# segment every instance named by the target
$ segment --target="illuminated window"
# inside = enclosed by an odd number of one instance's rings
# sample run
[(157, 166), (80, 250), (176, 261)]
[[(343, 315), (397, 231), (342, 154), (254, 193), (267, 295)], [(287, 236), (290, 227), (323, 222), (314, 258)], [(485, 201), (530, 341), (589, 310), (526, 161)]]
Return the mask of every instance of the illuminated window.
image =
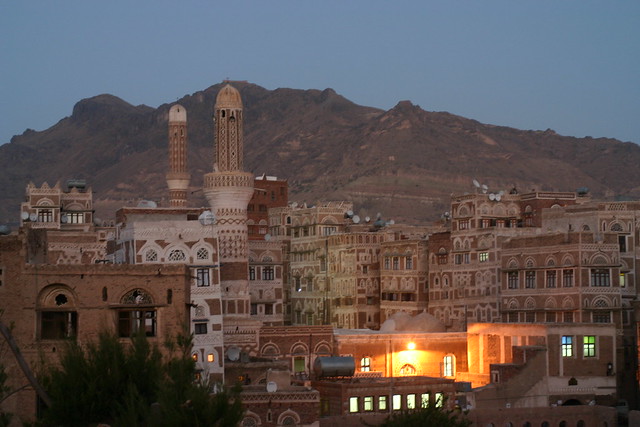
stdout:
[(373, 411), (373, 396), (365, 396), (363, 399), (363, 407), (364, 411)]
[(489, 261), (489, 253), (487, 252), (480, 252), (478, 255), (479, 262), (485, 262)]
[(360, 371), (363, 372), (368, 372), (371, 370), (370, 367), (371, 361), (370, 357), (363, 357), (361, 360), (360, 364), (361, 366)]
[(207, 356), (207, 360), (209, 363), (213, 363), (215, 361), (215, 357), (213, 353), (209, 353)]
[(454, 358), (452, 355), (448, 355), (443, 358), (443, 376), (448, 377), (454, 376)]
[(396, 394), (392, 396), (392, 409), (395, 411), (401, 410), (402, 408), (402, 397), (400, 394)]
[(386, 411), (387, 409), (387, 396), (379, 396), (378, 399), (378, 410), (381, 411)]
[(408, 394), (406, 397), (406, 409), (415, 409), (416, 407), (416, 395), (414, 394)]
[(357, 397), (350, 397), (349, 402), (349, 412), (354, 413), (358, 412), (359, 408), (359, 398)]
[(596, 355), (596, 337), (594, 336), (584, 336), (583, 339), (583, 356), (586, 357), (595, 357)]
[(441, 392), (436, 392), (435, 395), (435, 407), (442, 407), (444, 404), (444, 394)]
[(571, 336), (562, 336), (561, 343), (562, 356), (565, 357), (573, 357), (573, 337)]
[(425, 408), (429, 407), (430, 401), (430, 394), (428, 393), (423, 393), (421, 396), (421, 408)]
[(619, 285), (621, 288), (626, 287), (626, 273), (621, 272), (619, 275)]

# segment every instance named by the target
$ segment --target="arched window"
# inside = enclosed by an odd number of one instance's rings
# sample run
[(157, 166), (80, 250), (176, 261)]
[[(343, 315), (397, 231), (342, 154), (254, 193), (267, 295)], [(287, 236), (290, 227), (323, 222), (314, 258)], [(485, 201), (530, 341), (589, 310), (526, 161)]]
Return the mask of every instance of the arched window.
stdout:
[(158, 260), (158, 255), (156, 250), (154, 249), (148, 249), (145, 253), (145, 262), (157, 262)]
[(156, 320), (156, 308), (152, 306), (153, 302), (152, 298), (148, 293), (141, 289), (134, 289), (123, 296), (120, 302), (122, 306), (118, 311), (118, 332), (120, 337), (128, 337), (134, 335), (140, 331), (147, 336), (156, 336), (156, 331), (157, 327)]
[(209, 251), (205, 248), (199, 248), (197, 251), (196, 256), (197, 260), (205, 260), (203, 261), (209, 260)]
[(183, 251), (179, 249), (174, 249), (169, 252), (168, 259), (170, 261), (176, 262), (185, 261), (186, 257), (184, 251)]
[(411, 376), (416, 375), (416, 369), (413, 365), (409, 364), (406, 364), (401, 367), (400, 371), (400, 375), (403, 376)]

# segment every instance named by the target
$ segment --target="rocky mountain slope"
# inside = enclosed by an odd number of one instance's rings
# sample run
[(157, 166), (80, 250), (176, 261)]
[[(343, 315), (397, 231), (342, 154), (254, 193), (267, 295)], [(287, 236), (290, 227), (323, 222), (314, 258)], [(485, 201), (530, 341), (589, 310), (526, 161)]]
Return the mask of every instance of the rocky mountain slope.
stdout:
[[(242, 93), (245, 110), (245, 168), (259, 176), (265, 173), (289, 180), (291, 200), (312, 203), (322, 200), (354, 200), (358, 213), (372, 215), (380, 211), (385, 218), (408, 222), (429, 222), (437, 219), (448, 207), (450, 195), (473, 191), (473, 177), (496, 191), (509, 188), (572, 191), (579, 187), (589, 187), (593, 196), (601, 198), (640, 198), (640, 146), (609, 139), (576, 138), (561, 136), (552, 131), (527, 131), (485, 124), (444, 112), (428, 112), (408, 101), (402, 101), (388, 111), (356, 105), (333, 91), (281, 89), (270, 90), (245, 82), (232, 82)], [(77, 102), (71, 115), (41, 133), (29, 130), (0, 147), (0, 223), (17, 221), (19, 204), (23, 200), (25, 184), (62, 181), (72, 178), (86, 179), (93, 189), (97, 215), (104, 220), (112, 218), (114, 209), (124, 205), (135, 205), (141, 199), (152, 199), (163, 205), (167, 195), (164, 175), (167, 169), (167, 120), (170, 103), (156, 109), (146, 106), (133, 106), (112, 95), (100, 95)], [(213, 143), (212, 110), (221, 83), (178, 100), (188, 111), (189, 163), (192, 174), (192, 205), (206, 205), (201, 191), (202, 175), (212, 169)]]

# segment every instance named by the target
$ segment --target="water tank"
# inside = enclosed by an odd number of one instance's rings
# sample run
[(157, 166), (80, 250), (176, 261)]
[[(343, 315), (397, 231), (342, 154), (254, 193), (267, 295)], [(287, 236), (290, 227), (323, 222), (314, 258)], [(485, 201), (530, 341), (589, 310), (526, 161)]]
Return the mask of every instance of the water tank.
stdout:
[(355, 361), (353, 357), (318, 357), (314, 363), (314, 371), (317, 377), (321, 378), (324, 377), (349, 377), (354, 375), (355, 369)]

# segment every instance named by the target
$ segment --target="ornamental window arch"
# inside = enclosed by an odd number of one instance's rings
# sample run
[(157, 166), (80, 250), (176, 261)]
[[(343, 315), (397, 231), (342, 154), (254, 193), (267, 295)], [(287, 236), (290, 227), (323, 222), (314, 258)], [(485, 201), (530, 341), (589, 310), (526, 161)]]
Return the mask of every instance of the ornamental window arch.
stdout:
[(557, 304), (555, 298), (551, 297), (548, 297), (546, 300), (544, 305), (545, 309), (553, 309), (557, 307)]
[(526, 268), (534, 268), (536, 265), (535, 259), (531, 257), (530, 257), (526, 259), (525, 264)]
[(610, 227), (610, 230), (613, 232), (623, 232), (624, 230), (622, 225), (618, 222), (613, 222)]
[(596, 254), (595, 254), (589, 259), (589, 264), (594, 265), (607, 265), (611, 263), (609, 257), (604, 254), (600, 253)]
[(54, 206), (54, 204), (52, 200), (48, 198), (43, 198), (39, 200), (38, 201), (36, 204), (37, 207), (50, 207)]
[(513, 257), (508, 261), (507, 266), (510, 269), (516, 269), (519, 267), (519, 263), (517, 259), (518, 258)]
[(459, 217), (468, 217), (470, 216), (470, 212), (468, 207), (465, 205), (461, 205), (458, 207), (458, 211), (457, 213)]
[(573, 256), (570, 254), (565, 254), (562, 259), (562, 265), (565, 266), (571, 266), (575, 264)]
[(263, 346), (261, 350), (261, 355), (264, 356), (271, 357), (275, 357), (280, 355), (280, 350), (278, 346), (274, 343), (271, 342), (264, 345)]
[(528, 297), (525, 301), (525, 303), (524, 305), (526, 309), (534, 309), (536, 308), (536, 304), (535, 301), (532, 297)]
[(555, 267), (556, 265), (556, 260), (554, 256), (553, 255), (549, 255), (551, 256), (548, 256), (545, 262), (546, 266), (549, 267)]
[(163, 261), (160, 258), (163, 251), (158, 245), (153, 242), (149, 242), (143, 246), (140, 251), (142, 255), (142, 259), (144, 263), (155, 263)]
[(133, 288), (123, 293), (119, 299), (120, 303), (117, 310), (118, 324), (118, 335), (121, 337), (129, 337), (141, 332), (148, 337), (157, 336), (157, 311), (154, 303), (155, 299), (148, 290), (141, 288)]
[(70, 287), (62, 283), (56, 283), (47, 286), (41, 290), (36, 301), (36, 307), (38, 319), (38, 324), (37, 335), (38, 339), (65, 339), (77, 336), (78, 318), (76, 308), (77, 295)]
[(574, 302), (572, 298), (568, 296), (563, 299), (562, 306), (563, 309), (573, 309), (574, 307)]
[(609, 308), (611, 305), (610, 301), (607, 297), (601, 296), (595, 298), (594, 299), (590, 305), (594, 308)]

